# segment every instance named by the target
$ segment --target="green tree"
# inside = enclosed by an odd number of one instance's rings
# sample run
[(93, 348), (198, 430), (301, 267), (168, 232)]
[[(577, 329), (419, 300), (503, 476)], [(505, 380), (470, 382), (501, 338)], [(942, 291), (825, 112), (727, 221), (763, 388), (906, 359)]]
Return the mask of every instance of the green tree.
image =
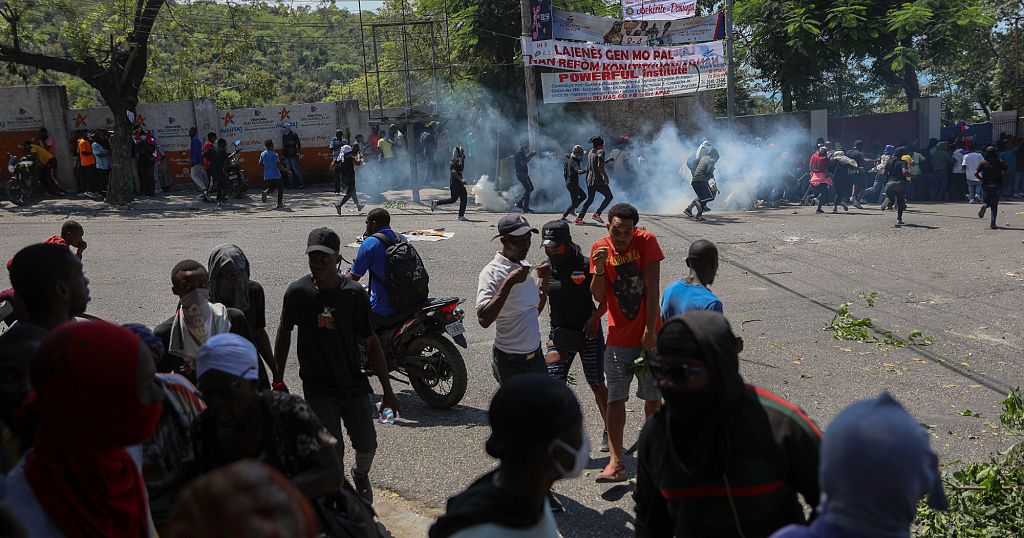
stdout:
[[(88, 4), (61, 0), (40, 1), (24, 0), (16, 3), (0, 2), (0, 17), (4, 23), (0, 30), (0, 61), (16, 66), (61, 72), (80, 79), (96, 90), (113, 113), (115, 132), (112, 142), (113, 167), (107, 201), (116, 205), (128, 204), (133, 198), (133, 182), (126, 168), (130, 162), (131, 132), (133, 126), (126, 113), (135, 109), (139, 101), (139, 92), (148, 67), (149, 45), (152, 30), (165, 0), (121, 0)], [(40, 31), (45, 23), (53, 24), (55, 14), (63, 14), (59, 24), (60, 33), (67, 40), (68, 50), (62, 51), (46, 46)]]

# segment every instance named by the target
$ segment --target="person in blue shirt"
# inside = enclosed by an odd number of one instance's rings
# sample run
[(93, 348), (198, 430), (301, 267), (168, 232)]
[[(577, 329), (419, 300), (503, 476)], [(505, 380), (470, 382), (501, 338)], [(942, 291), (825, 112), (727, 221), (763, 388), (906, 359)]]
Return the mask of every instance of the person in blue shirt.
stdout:
[(663, 322), (691, 310), (709, 310), (723, 312), (723, 306), (721, 300), (707, 288), (713, 284), (719, 265), (719, 260), (717, 246), (709, 240), (698, 240), (690, 245), (686, 262), (689, 269), (689, 275), (669, 285), (664, 292), (661, 303), (661, 318)]
[(203, 145), (201, 140), (198, 136), (196, 127), (189, 128), (190, 144), (189, 157), (190, 175), (191, 179), (203, 194), (204, 199), (208, 201), (208, 189), (206, 171), (203, 165)]
[(291, 174), (282, 164), (279, 156), (274, 149), (274, 145), (272, 140), (268, 139), (264, 141), (266, 149), (260, 154), (259, 163), (263, 166), (264, 174), (264, 180), (267, 184), (267, 188), (262, 194), (262, 202), (266, 203), (270, 193), (277, 189), (277, 209), (283, 208), (283, 195), (284, 187), (282, 179), (282, 172)]
[(380, 328), (390, 324), (390, 318), (398, 312), (391, 306), (390, 298), (387, 288), (389, 281), (387, 268), (386, 251), (388, 246), (372, 235), (381, 233), (391, 242), (396, 242), (401, 239), (390, 227), (391, 217), (387, 210), (380, 208), (375, 208), (368, 213), (366, 221), (366, 229), (364, 237), (348, 276), (352, 280), (357, 281), (369, 271), (370, 275), (369, 281), (371, 310), (374, 326)]

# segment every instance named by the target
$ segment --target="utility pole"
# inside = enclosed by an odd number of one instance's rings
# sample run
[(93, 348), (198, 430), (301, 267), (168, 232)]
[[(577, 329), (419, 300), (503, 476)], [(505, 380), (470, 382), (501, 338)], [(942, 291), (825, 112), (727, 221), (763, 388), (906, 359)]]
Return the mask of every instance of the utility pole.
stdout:
[[(529, 148), (536, 149), (536, 145), (538, 129), (538, 115), (536, 99), (536, 82), (534, 69), (526, 63), (526, 60), (524, 56), (524, 72), (528, 126), (528, 134)], [(522, 36), (532, 37), (531, 25), (532, 19), (531, 13), (530, 0), (520, 0)]]
[(727, 115), (730, 126), (734, 123), (735, 117), (735, 75), (733, 47), (733, 14), (734, 0), (727, 0), (725, 12), (726, 53), (728, 65), (727, 80)]

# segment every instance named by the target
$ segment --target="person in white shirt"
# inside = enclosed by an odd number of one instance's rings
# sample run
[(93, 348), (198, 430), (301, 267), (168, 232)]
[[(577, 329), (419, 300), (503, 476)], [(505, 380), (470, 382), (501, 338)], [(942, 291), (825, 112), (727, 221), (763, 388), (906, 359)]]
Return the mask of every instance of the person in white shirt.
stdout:
[(981, 203), (981, 181), (976, 176), (979, 167), (984, 160), (983, 154), (975, 150), (967, 153), (963, 156), (962, 162), (967, 183), (969, 203)]
[(492, 372), (499, 385), (514, 375), (530, 372), (546, 373), (546, 365), (541, 346), (539, 315), (546, 303), (547, 282), (550, 276), (550, 265), (545, 261), (532, 268), (525, 259), (529, 252), (532, 234), (540, 233), (531, 227), (521, 213), (515, 212), (502, 217), (498, 224), (498, 233), (493, 239), (501, 238), (502, 248), (480, 273), (476, 303), (478, 321), (484, 329), (495, 324), (495, 338), (493, 350)]

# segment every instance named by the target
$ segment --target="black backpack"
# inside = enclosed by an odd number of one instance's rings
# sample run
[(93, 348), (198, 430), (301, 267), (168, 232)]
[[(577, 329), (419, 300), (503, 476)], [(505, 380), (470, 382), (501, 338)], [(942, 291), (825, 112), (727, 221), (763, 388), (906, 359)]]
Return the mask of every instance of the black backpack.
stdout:
[(427, 300), (429, 293), (429, 277), (421, 259), (414, 247), (403, 238), (393, 243), (384, 233), (376, 233), (371, 236), (377, 238), (386, 248), (385, 254), (388, 278), (387, 290), (390, 298), (390, 305), (397, 310), (404, 310), (418, 305)]

